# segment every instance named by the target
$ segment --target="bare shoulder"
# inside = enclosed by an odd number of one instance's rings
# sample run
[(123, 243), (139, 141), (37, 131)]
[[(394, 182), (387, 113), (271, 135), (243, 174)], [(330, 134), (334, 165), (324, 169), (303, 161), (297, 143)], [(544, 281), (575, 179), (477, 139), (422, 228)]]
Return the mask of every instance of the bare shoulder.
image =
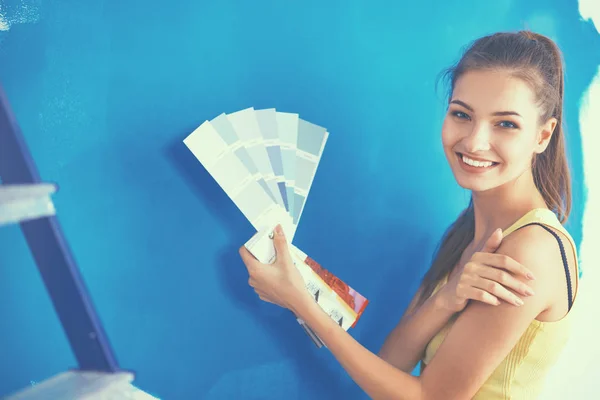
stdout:
[[(432, 398), (472, 398), (484, 382), (515, 347), (535, 319), (544, 321), (557, 320), (563, 316), (567, 306), (565, 275), (559, 243), (553, 235), (542, 227), (531, 225), (522, 228), (505, 237), (496, 253), (503, 254), (515, 260), (531, 271), (535, 278), (532, 282), (521, 276), (515, 276), (533, 289), (535, 295), (522, 297), (523, 305), (517, 307), (505, 301), (496, 306), (481, 302), (470, 302), (465, 309), (459, 314), (433, 358), (421, 375), (424, 392)], [(566, 252), (573, 252), (567, 238), (562, 236)], [(564, 307), (562, 316), (560, 307)]]
[(576, 289), (575, 284), (575, 274), (577, 274), (576, 261), (576, 255), (567, 237), (559, 230), (543, 227), (539, 225), (529, 225), (515, 231), (505, 238), (497, 251), (514, 259), (533, 272), (535, 278), (534, 289), (538, 295), (544, 296), (548, 304), (549, 312), (562, 313), (566, 312), (568, 305), (567, 299), (566, 276), (560, 242), (564, 250), (564, 256), (568, 266), (574, 293)]

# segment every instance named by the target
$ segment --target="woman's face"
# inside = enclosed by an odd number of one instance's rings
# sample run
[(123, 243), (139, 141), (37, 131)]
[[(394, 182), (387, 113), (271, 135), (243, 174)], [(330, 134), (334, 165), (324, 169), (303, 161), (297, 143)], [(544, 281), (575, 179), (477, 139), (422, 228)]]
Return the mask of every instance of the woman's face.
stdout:
[(474, 191), (484, 191), (499, 187), (514, 180), (527, 173), (531, 174), (531, 165), (533, 154), (542, 152), (546, 148), (555, 124), (551, 121), (543, 126), (539, 125), (540, 111), (536, 103), (535, 95), (527, 83), (502, 71), (471, 71), (464, 74), (456, 81), (452, 96), (442, 129), (442, 140), (445, 153), (458, 184), (464, 188)]

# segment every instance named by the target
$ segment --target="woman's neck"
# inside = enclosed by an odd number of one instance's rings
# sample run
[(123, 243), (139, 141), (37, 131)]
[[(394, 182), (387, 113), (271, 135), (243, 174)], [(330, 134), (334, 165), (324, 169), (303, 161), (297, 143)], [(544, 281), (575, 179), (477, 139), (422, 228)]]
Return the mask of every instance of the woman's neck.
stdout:
[(546, 207), (545, 201), (539, 192), (536, 187), (531, 172), (523, 175), (515, 180), (493, 189), (483, 192), (473, 192), (473, 202), (475, 223), (474, 240), (472, 244), (472, 249), (480, 249), (488, 238), (496, 229), (500, 228), (504, 230), (529, 211), (535, 208), (542, 208)]

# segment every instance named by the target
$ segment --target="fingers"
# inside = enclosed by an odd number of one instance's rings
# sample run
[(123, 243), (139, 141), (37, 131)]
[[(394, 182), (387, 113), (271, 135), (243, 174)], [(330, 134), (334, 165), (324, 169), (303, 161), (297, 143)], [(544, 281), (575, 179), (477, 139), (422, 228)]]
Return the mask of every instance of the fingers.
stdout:
[(485, 291), (496, 298), (518, 306), (523, 305), (523, 301), (517, 294), (525, 296), (530, 296), (534, 295), (533, 290), (514, 275), (508, 271), (516, 271), (516, 273), (523, 273), (524, 267), (513, 259), (504, 255), (484, 253), (485, 254), (476, 256), (479, 261), (474, 261), (467, 263), (461, 281), (461, 288), (466, 293), (465, 287), (470, 287)]
[(260, 263), (245, 246), (241, 246), (239, 250), (239, 253), (242, 259), (242, 260), (249, 272), (257, 267)]
[(503, 300), (516, 306), (521, 306), (525, 303), (521, 299), (512, 292), (508, 290), (505, 286), (495, 281), (487, 279), (480, 279), (474, 283), (473, 283), (472, 287), (478, 290), (484, 291), (492, 296), (496, 299)]
[(248, 250), (245, 246), (239, 248), (239, 253), (243, 261), (247, 268), (249, 274), (248, 283), (254, 290), (257, 294), (261, 300), (269, 303), (276, 304), (266, 293), (259, 288), (262, 274), (265, 271), (258, 268), (261, 264)]
[(461, 284), (457, 293), (462, 298), (469, 300), (474, 300), (496, 306), (501, 304), (500, 299), (516, 306), (520, 306), (524, 304), (522, 300), (509, 291), (501, 285), (493, 281), (481, 279), (472, 284)]
[(490, 267), (480, 269), (479, 277), (480, 277), (497, 283), (502, 286), (510, 289), (525, 296), (531, 296), (535, 294), (532, 288), (521, 281), (514, 276), (507, 272), (501, 269)]
[(276, 253), (277, 259), (288, 262), (291, 262), (291, 257), (289, 253), (288, 244), (282, 228), (279, 224), (275, 227), (273, 240)]
[(274, 303), (264, 291), (257, 287), (258, 286), (258, 282), (254, 279), (251, 276), (248, 281), (248, 283), (254, 290), (261, 300), (271, 303)]
[(259, 298), (263, 301), (273, 304), (277, 304), (276, 303), (270, 300), (269, 299), (262, 296), (259, 296)]
[(472, 260), (480, 264), (488, 265), (492, 267), (504, 269), (516, 275), (522, 276), (529, 280), (533, 280), (535, 279), (532, 272), (524, 266), (509, 256), (501, 254), (483, 253), (480, 252), (473, 255)]
[(481, 251), (487, 253), (493, 253), (497, 250), (501, 243), (503, 238), (503, 234), (501, 229), (499, 228), (493, 233), (492, 233), (484, 245), (484, 246)]
[(465, 286), (462, 290), (461, 298), (469, 299), (474, 300), (495, 306), (501, 304), (498, 298), (489, 292), (485, 290), (471, 286)]
[(272, 304), (277, 304), (269, 298), (265, 293), (257, 289), (255, 289), (255, 291), (261, 300)]

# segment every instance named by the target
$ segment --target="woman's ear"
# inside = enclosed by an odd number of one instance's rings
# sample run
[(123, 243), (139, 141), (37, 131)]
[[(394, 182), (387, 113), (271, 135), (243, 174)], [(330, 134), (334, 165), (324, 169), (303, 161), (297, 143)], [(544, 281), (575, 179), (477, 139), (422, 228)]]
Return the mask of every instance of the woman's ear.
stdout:
[(535, 152), (538, 154), (543, 153), (547, 147), (554, 132), (558, 123), (556, 118), (552, 117), (542, 126), (538, 134), (536, 144)]

